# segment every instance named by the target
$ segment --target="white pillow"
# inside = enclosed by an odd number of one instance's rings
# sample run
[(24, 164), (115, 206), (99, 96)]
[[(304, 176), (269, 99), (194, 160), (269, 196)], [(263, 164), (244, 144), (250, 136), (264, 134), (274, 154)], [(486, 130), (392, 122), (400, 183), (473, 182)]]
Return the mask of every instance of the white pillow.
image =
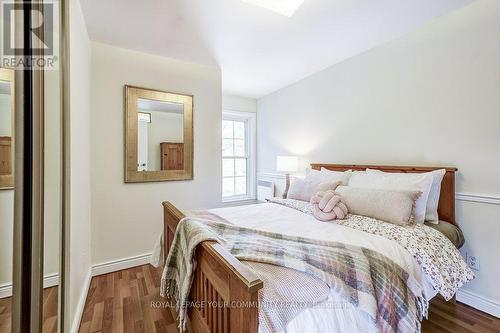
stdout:
[(440, 199), (441, 184), (446, 171), (445, 169), (437, 170), (427, 173), (433, 175), (433, 181), (429, 195), (427, 203), (426, 213), (425, 220), (432, 223), (437, 224), (439, 223), (438, 211), (439, 197)]
[(422, 194), (415, 203), (414, 218), (415, 223), (424, 223), (425, 219), (427, 202), (432, 184), (434, 179), (432, 175), (424, 173), (386, 173), (379, 170), (367, 169), (367, 172), (354, 172), (349, 181), (349, 186), (367, 188), (398, 190), (420, 191)]
[(306, 175), (303, 180), (295, 179), (291, 182), (287, 197), (291, 199), (303, 200), (304, 201), (309, 201), (311, 197), (320, 191), (330, 190), (334, 190), (336, 186), (332, 188), (332, 185), (347, 184), (350, 176), (350, 172), (319, 171), (312, 169), (306, 169)]
[(287, 198), (305, 201), (310, 201), (311, 197), (319, 192), (331, 190), (335, 190), (341, 183), (340, 181), (332, 182), (320, 182), (306, 181), (307, 177), (304, 179), (293, 179), (291, 183), (287, 194)]
[[(343, 185), (347, 186), (349, 182), (349, 180), (352, 174), (352, 170), (347, 170), (343, 172), (339, 171), (335, 171), (329, 170), (323, 167), (322, 167), (320, 171), (322, 177), (324, 177), (328, 181), (340, 181)], [(317, 174), (317, 170), (310, 170), (309, 173), (313, 171)]]
[[(426, 205), (425, 221), (436, 224), (440, 223), (439, 222), (438, 211), (439, 197), (440, 199), (441, 183), (446, 172), (445, 168), (425, 173), (419, 173), (422, 175), (428, 175), (432, 176), (433, 180), (429, 193)], [(389, 174), (380, 170), (371, 169), (367, 169), (368, 172), (375, 172)]]

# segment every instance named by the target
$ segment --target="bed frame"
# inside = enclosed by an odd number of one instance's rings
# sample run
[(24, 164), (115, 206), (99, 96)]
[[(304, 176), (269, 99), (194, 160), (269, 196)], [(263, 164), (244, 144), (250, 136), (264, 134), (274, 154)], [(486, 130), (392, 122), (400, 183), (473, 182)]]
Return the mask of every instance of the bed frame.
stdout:
[[(205, 241), (198, 246), (196, 253), (197, 266), (190, 294), (190, 299), (196, 306), (188, 308), (188, 331), (198, 333), (258, 333), (258, 291), (263, 287), (263, 283), (252, 270), (243, 264), (220, 245), (211, 241)], [(442, 183), (441, 194), (438, 209), (440, 219), (455, 224), (455, 178), (456, 168), (448, 167)], [(427, 172), (443, 168), (437, 167), (389, 166), (360, 165), (321, 164), (315, 163), (310, 166), (317, 170), (324, 168), (337, 171), (375, 169), (388, 172), (415, 173)], [(163, 202), (164, 214), (164, 252), (168, 254), (178, 222), (186, 216), (169, 202)]]

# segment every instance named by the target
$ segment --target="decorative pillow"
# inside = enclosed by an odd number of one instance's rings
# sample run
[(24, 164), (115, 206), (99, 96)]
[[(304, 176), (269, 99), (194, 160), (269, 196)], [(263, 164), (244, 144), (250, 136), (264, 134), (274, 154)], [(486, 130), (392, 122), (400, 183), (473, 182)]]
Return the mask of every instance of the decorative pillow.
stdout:
[(399, 225), (407, 225), (413, 223), (413, 213), (416, 202), (421, 194), (421, 191), (393, 190), (365, 188), (360, 188), (349, 186), (340, 186), (336, 189), (336, 193), (340, 194), (350, 213), (374, 218), (383, 221)]
[(377, 170), (367, 169), (367, 172), (354, 172), (349, 181), (349, 186), (365, 188), (396, 190), (416, 191), (423, 192), (417, 200), (415, 206), (414, 217), (415, 223), (424, 223), (425, 219), (427, 202), (433, 180), (433, 175), (422, 173), (387, 173)]
[(331, 191), (318, 192), (312, 197), (310, 202), (313, 206), (313, 214), (318, 220), (323, 221), (329, 221), (335, 219), (343, 219), (347, 216), (348, 212), (347, 207), (342, 200), (341, 196), (335, 192), (330, 190)]
[(311, 197), (318, 192), (330, 190), (334, 190), (340, 185), (340, 181), (332, 182), (322, 182), (312, 181), (306, 177), (305, 179), (294, 179), (291, 183), (288, 192), (287, 198), (305, 201), (310, 201)]

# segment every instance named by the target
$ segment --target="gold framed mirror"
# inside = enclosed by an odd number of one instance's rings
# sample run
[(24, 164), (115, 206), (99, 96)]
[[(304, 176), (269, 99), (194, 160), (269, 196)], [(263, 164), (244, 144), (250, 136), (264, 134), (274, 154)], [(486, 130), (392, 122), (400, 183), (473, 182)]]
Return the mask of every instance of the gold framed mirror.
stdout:
[(12, 189), (14, 186), (14, 122), (15, 96), (14, 71), (10, 69), (0, 68), (0, 190), (5, 189)]
[(136, 87), (126, 85), (124, 90), (125, 100), (125, 183), (144, 182), (152, 182), (178, 180), (193, 180), (193, 96)]

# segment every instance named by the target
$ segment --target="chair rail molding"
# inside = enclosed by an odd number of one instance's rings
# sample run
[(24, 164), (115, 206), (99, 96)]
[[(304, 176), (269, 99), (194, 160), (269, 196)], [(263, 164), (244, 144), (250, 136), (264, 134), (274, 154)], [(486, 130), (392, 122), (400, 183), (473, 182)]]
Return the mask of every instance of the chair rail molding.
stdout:
[(463, 193), (457, 192), (456, 195), (456, 199), (461, 201), (465, 201), (482, 203), (500, 205), (500, 195), (487, 194), (467, 193)]

